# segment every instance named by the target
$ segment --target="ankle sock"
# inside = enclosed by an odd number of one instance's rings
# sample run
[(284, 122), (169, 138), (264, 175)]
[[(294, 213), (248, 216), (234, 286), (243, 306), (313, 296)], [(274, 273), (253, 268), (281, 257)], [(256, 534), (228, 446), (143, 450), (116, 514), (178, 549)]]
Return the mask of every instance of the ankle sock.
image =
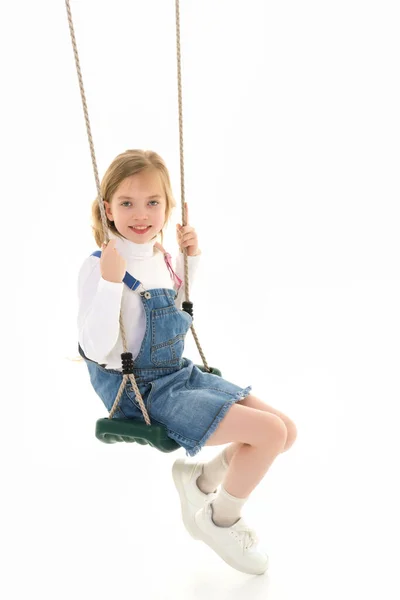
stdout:
[(208, 494), (216, 491), (216, 489), (223, 480), (229, 464), (227, 463), (224, 455), (225, 449), (210, 461), (204, 464), (203, 467), (202, 473), (198, 478), (196, 483), (199, 489), (204, 493)]
[(212, 520), (215, 525), (222, 527), (229, 527), (236, 523), (241, 517), (241, 509), (248, 498), (238, 498), (233, 496), (227, 492), (222, 484), (221, 487), (216, 497), (211, 503), (212, 513)]

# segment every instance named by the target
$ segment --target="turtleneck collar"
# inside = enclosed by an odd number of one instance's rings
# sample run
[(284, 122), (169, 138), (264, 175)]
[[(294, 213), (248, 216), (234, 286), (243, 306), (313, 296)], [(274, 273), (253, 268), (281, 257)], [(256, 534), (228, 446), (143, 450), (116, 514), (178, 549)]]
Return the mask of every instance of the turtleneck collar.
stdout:
[(149, 242), (141, 244), (136, 243), (125, 238), (121, 238), (117, 236), (110, 230), (108, 230), (109, 238), (116, 240), (116, 248), (124, 257), (141, 258), (148, 258), (153, 256), (154, 252), (154, 245), (158, 239), (155, 238)]

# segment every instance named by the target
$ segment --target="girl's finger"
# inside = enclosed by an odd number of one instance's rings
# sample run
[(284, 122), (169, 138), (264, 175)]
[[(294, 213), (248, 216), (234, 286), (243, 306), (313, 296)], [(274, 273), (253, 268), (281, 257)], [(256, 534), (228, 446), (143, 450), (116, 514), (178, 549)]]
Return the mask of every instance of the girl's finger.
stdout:
[(186, 237), (182, 239), (182, 243), (190, 242), (192, 243), (197, 240), (197, 236), (193, 235), (189, 236), (186, 236)]
[(186, 227), (182, 227), (180, 231), (183, 235), (189, 233), (194, 232), (195, 230), (193, 227), (189, 226), (184, 226)]
[(191, 240), (196, 238), (196, 235), (194, 233), (190, 232), (182, 236), (181, 240), (182, 242), (185, 241)]

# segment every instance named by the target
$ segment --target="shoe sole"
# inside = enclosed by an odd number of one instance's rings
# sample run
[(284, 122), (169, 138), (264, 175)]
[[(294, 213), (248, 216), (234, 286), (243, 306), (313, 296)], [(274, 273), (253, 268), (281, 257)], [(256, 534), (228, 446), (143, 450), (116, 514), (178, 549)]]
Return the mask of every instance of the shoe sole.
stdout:
[(183, 521), (186, 528), (190, 535), (196, 540), (200, 540), (199, 532), (198, 528), (193, 518), (188, 515), (184, 509), (182, 499), (187, 503), (188, 501), (185, 494), (185, 489), (183, 485), (181, 480), (180, 473), (176, 467), (185, 463), (185, 459), (178, 459), (174, 464), (172, 470), (172, 474), (174, 482), (180, 497), (181, 503), (181, 512)]

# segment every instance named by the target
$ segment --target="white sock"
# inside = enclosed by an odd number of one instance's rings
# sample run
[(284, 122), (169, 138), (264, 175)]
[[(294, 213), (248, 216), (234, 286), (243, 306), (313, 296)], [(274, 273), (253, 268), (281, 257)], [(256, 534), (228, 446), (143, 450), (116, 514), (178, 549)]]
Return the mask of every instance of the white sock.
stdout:
[(224, 454), (225, 448), (223, 451), (207, 463), (203, 465), (203, 469), (202, 473), (197, 480), (197, 486), (202, 492), (208, 494), (216, 491), (216, 489), (223, 480), (228, 467)]
[(228, 493), (222, 485), (218, 494), (211, 504), (212, 512), (212, 519), (215, 525), (222, 527), (230, 527), (240, 519), (241, 515), (241, 509), (248, 498), (237, 498)]

